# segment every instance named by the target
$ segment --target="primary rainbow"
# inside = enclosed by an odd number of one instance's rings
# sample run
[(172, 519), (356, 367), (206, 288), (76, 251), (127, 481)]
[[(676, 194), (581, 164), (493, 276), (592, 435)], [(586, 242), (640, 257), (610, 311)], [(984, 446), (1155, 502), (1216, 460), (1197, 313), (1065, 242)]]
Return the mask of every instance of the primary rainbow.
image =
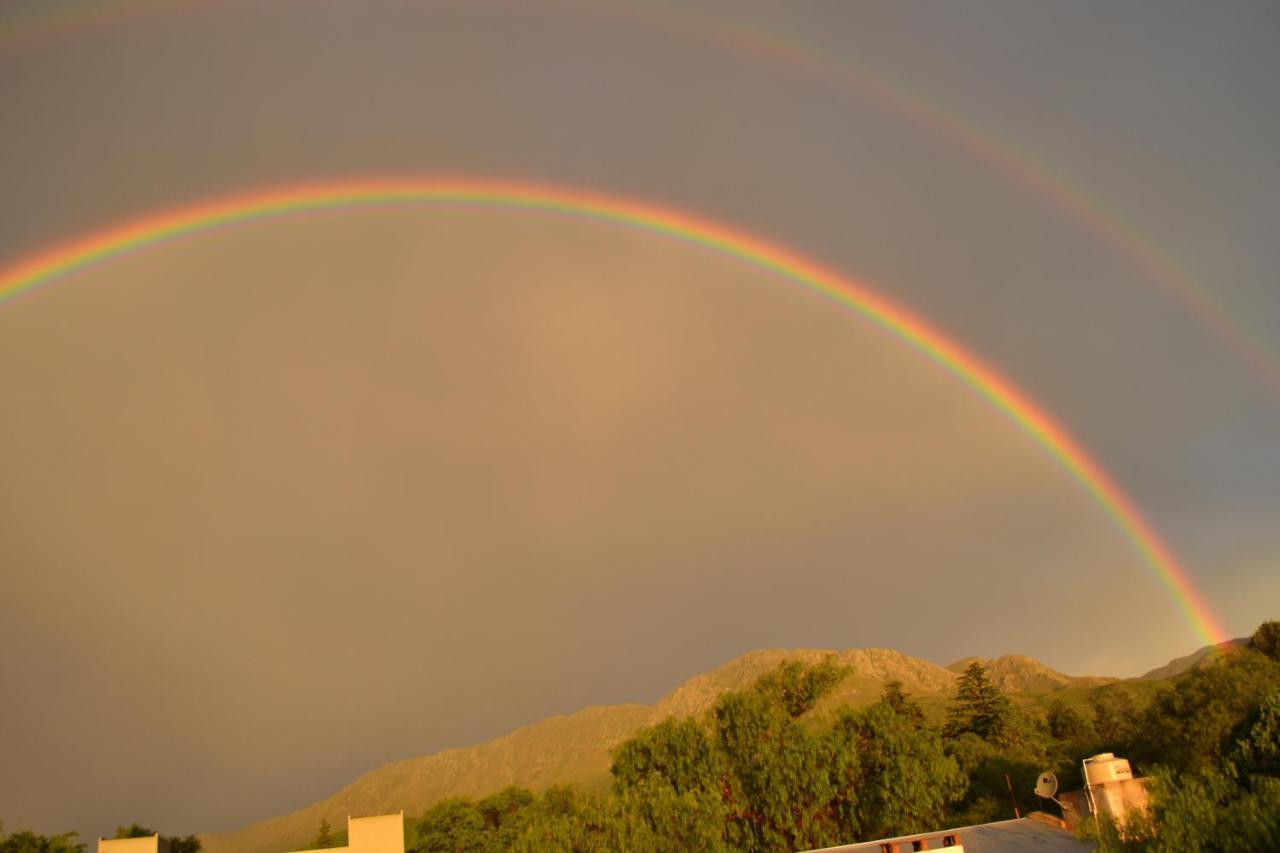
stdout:
[(559, 187), (459, 178), (395, 178), (356, 180), (292, 186), (218, 198), (140, 218), (53, 247), (0, 270), (0, 304), (85, 268), (155, 244), (224, 227), (306, 212), (420, 203), (495, 206), (574, 216), (639, 228), (703, 247), (750, 264), (830, 298), (922, 352), (964, 382), (1012, 420), (1047, 451), (1087, 492), (1122, 532), (1167, 591), (1197, 636), (1210, 645), (1227, 638), (1211, 609), (1173, 553), (1111, 477), (1063, 427), (1008, 380), (924, 320), (864, 285), (756, 236), (693, 215), (632, 200)]

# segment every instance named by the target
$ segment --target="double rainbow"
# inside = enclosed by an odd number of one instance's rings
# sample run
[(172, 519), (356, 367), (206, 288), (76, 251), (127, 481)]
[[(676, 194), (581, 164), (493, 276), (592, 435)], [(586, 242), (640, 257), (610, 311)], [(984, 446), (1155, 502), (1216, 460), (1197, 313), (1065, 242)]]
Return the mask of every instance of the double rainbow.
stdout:
[(1200, 640), (1213, 645), (1227, 638), (1209, 606), (1171, 550), (1099, 463), (1054, 419), (1003, 376), (921, 318), (858, 282), (751, 234), (689, 214), (628, 199), (556, 187), (459, 178), (426, 179), (396, 178), (356, 180), (286, 187), (214, 199), (144, 217), (58, 245), (0, 270), (0, 304), (94, 265), (148, 247), (221, 228), (302, 213), (379, 206), (438, 204), (499, 207), (571, 216), (637, 228), (699, 246), (776, 274), (779, 278), (822, 294), (919, 350), (987, 400), (1044, 448), (1086, 491), (1131, 543), (1138, 555), (1163, 586)]

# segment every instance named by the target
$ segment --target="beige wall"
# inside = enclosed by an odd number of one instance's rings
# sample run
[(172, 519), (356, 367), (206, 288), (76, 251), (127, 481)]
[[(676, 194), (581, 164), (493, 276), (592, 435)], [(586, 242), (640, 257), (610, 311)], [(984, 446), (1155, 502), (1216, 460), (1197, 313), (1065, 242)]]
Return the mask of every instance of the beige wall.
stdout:
[[(348, 816), (348, 847), (329, 848), (328, 853), (339, 853), (344, 850), (353, 853), (404, 853), (404, 830), (403, 811), (396, 814), (354, 818)], [(148, 853), (141, 850), (130, 850), (117, 853)], [(300, 853), (323, 853), (320, 851), (300, 851)]]
[(168, 842), (161, 839), (157, 833), (156, 835), (133, 838), (117, 839), (98, 839), (98, 853), (168, 853), (169, 849)]

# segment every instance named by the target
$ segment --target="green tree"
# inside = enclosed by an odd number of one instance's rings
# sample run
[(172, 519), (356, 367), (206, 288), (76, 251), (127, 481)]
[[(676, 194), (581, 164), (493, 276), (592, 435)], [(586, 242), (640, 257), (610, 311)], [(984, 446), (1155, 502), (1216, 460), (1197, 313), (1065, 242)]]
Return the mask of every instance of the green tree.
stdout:
[[(202, 844), (196, 836), (190, 835), (183, 837), (162, 835), (161, 840), (168, 844), (170, 853), (199, 853), (203, 849)], [(156, 831), (142, 826), (135, 821), (126, 827), (116, 827), (115, 839), (143, 837), (148, 837), (159, 834)]]
[(986, 740), (991, 740), (1001, 733), (1008, 721), (1010, 710), (1009, 701), (989, 679), (984, 665), (978, 660), (969, 665), (959, 681), (955, 706), (950, 709), (946, 732), (949, 737), (956, 737), (965, 733), (972, 733)]
[(672, 717), (639, 732), (615, 751), (612, 772), (615, 790), (620, 792), (645, 784), (664, 784), (678, 794), (701, 790), (714, 785), (726, 772), (720, 752), (709, 734), (699, 722), (691, 718), (677, 719)]
[(1100, 751), (1128, 752), (1141, 727), (1141, 709), (1133, 694), (1122, 685), (1109, 685), (1093, 691), (1090, 697), (1094, 711), (1095, 744)]
[(415, 849), (421, 853), (486, 853), (489, 846), (484, 819), (474, 801), (466, 797), (455, 797), (442, 800), (424, 813), (417, 827), (417, 844)]
[(896, 713), (906, 718), (918, 726), (923, 726), (925, 721), (924, 713), (909, 697), (904, 691), (902, 681), (892, 680), (885, 684), (882, 695), (879, 701), (887, 706)]
[(1280, 660), (1280, 621), (1268, 621), (1263, 623), (1255, 630), (1248, 643), (1248, 647), (1260, 653), (1273, 660)]
[(852, 817), (841, 828), (846, 837), (882, 838), (939, 828), (943, 822), (946, 809), (964, 795), (967, 783), (957, 761), (945, 752), (940, 733), (934, 728), (921, 725), (913, 714), (896, 709), (890, 702), (881, 701), (862, 711), (843, 710), (830, 735), (836, 744), (831, 753), (850, 762), (856, 772), (851, 778), (846, 775), (842, 793), (851, 805)]
[(1280, 686), (1273, 687), (1249, 722), (1247, 734), (1238, 739), (1229, 760), (1232, 767), (1243, 776), (1266, 775), (1280, 777)]
[(327, 820), (322, 818), (319, 823), (316, 834), (311, 842), (311, 849), (326, 849), (335, 846), (331, 827)]
[(1050, 736), (1059, 741), (1074, 744), (1090, 741), (1096, 736), (1092, 725), (1081, 711), (1065, 704), (1059, 699), (1052, 699), (1047, 709), (1046, 720)]
[(1252, 648), (1245, 648), (1210, 665), (1189, 672), (1158, 693), (1140, 720), (1140, 729), (1134, 740), (1133, 756), (1150, 764), (1162, 764), (1175, 771), (1196, 771), (1217, 766), (1261, 707), (1268, 694), (1280, 684), (1280, 662)]
[(70, 832), (49, 836), (40, 835), (31, 831), (22, 831), (10, 834), (4, 832), (2, 823), (0, 823), (0, 853), (85, 853), (86, 843), (78, 841), (77, 832)]

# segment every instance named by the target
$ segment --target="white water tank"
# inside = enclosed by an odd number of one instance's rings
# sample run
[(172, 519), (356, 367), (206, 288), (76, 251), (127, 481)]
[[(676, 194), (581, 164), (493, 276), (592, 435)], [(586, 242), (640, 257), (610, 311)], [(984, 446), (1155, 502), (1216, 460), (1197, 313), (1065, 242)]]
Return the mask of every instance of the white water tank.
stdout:
[(1086, 780), (1086, 784), (1093, 785), (1122, 780), (1133, 779), (1133, 774), (1128, 760), (1116, 757), (1111, 753), (1102, 753), (1085, 760), (1084, 765)]

